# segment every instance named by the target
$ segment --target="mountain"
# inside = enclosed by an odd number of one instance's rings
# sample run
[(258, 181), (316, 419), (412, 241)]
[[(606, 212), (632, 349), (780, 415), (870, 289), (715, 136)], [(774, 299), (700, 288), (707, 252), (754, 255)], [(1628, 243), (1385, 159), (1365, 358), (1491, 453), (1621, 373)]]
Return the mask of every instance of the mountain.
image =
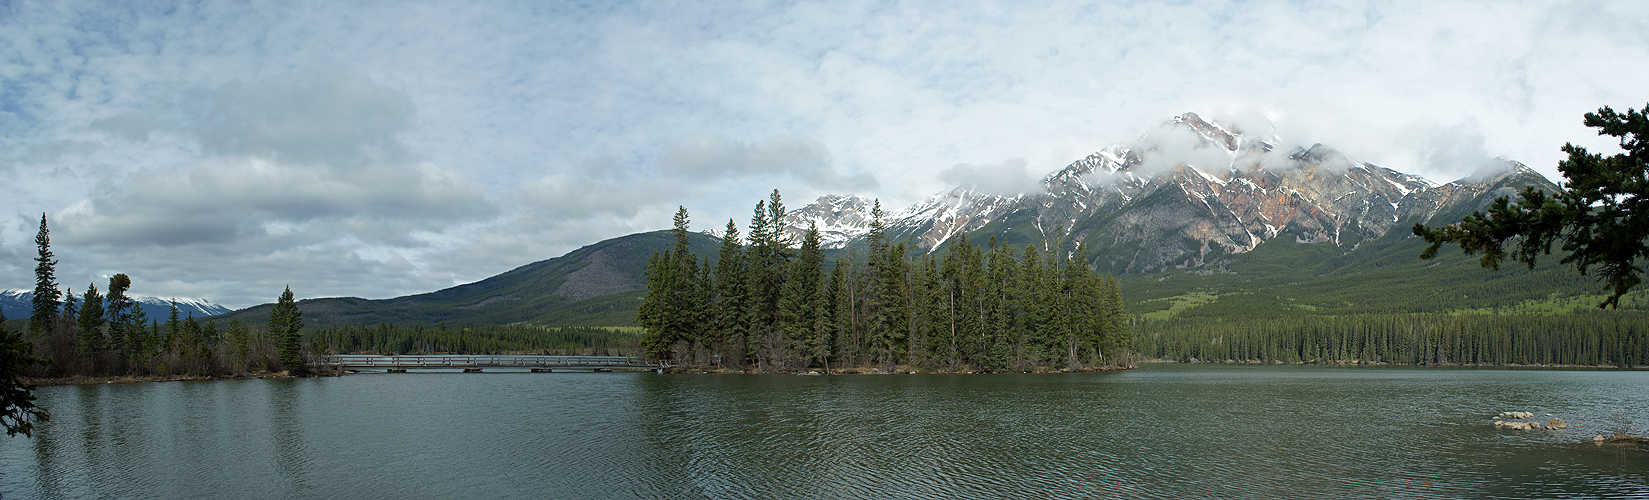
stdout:
[[(1146, 273), (1167, 269), (1194, 267), (1253, 250), (1270, 239), (1286, 236), (1303, 243), (1331, 243), (1346, 250), (1417, 222), (1452, 221), (1526, 186), (1555, 191), (1556, 185), (1520, 163), (1504, 159), (1497, 167), (1441, 186), (1420, 177), (1355, 160), (1324, 144), (1282, 152), (1277, 138), (1255, 138), (1187, 112), (1137, 140), (1105, 148), (1044, 177), (1039, 192), (1008, 197), (959, 186), (886, 216), (887, 234), (894, 240), (908, 240), (920, 250), (935, 251), (961, 233), (977, 244), (992, 236), (1015, 247), (1056, 239), (1070, 248), (1082, 241), (1098, 267), (1119, 274)], [(827, 196), (790, 214), (787, 231), (799, 234), (810, 223), (832, 228), (830, 247), (843, 248), (861, 244), (868, 229), (868, 207), (862, 199)]]
[[(904, 208), (883, 207), (889, 241), (907, 241), (916, 252), (940, 252), (963, 236), (981, 246), (990, 238), (1018, 248), (1051, 240), (1069, 250), (1083, 243), (1094, 267), (1120, 276), (1133, 312), (1156, 315), (1315, 312), (1319, 314), (1433, 311), (1588, 301), (1596, 285), (1551, 259), (1535, 269), (1486, 270), (1454, 249), (1429, 262), (1417, 259), (1422, 242), (1407, 233), (1412, 223), (1449, 223), (1527, 186), (1554, 191), (1558, 186), (1522, 164), (1507, 159), (1468, 177), (1444, 184), (1351, 158), (1325, 144), (1285, 150), (1277, 137), (1256, 137), (1187, 112), (1136, 140), (1106, 147), (1045, 176), (1037, 192), (1005, 196), (971, 186), (956, 187)], [(644, 295), (645, 265), (652, 254), (671, 247), (668, 230), (617, 237), (477, 282), (428, 293), (388, 299), (326, 298), (299, 301), (308, 327), (372, 324), (474, 326), (521, 323), (561, 326), (630, 326)], [(831, 195), (787, 213), (785, 230), (798, 236), (811, 225), (818, 228), (832, 260), (864, 246), (875, 201), (861, 197)], [(263, 324), (272, 305), (265, 304), (216, 317)], [(720, 241), (714, 235), (692, 234), (694, 253), (714, 260)]]
[[(174, 297), (141, 297), (134, 297), (148, 319), (165, 321), (168, 317), (173, 300), (177, 303), (180, 318), (185, 318), (191, 315), (197, 319), (232, 312), (228, 308), (205, 299)], [(9, 319), (29, 318), (33, 311), (33, 290), (0, 290), (0, 308)], [(76, 292), (77, 305), (82, 297)]]
[[(532, 263), (480, 281), (429, 293), (377, 300), (351, 297), (307, 299), (297, 302), (307, 327), (388, 323), (403, 325), (428, 325), (445, 324), (451, 327), (495, 325), (521, 322), (561, 326), (614, 326), (631, 324), (644, 297), (645, 267), (652, 254), (669, 249), (674, 241), (667, 230), (623, 236), (590, 245), (556, 258)], [(215, 319), (239, 318), (244, 322), (260, 325), (267, 322), (272, 303), (239, 310)], [(689, 235), (694, 253), (711, 259), (713, 265), (720, 239), (697, 233)]]

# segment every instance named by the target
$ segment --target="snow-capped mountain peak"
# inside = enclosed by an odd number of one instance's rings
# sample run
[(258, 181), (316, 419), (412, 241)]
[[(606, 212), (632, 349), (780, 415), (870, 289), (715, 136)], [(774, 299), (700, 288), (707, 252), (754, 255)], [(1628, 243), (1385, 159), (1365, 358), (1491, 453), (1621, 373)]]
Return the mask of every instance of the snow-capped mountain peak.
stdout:
[[(232, 312), (229, 308), (205, 299), (180, 297), (167, 297), (133, 296), (133, 300), (142, 308), (149, 319), (165, 320), (170, 312), (171, 305), (176, 302), (180, 317), (192, 316), (199, 318)], [(8, 318), (26, 318), (33, 314), (33, 290), (0, 290), (0, 308)], [(76, 292), (74, 297), (77, 302), (82, 298), (80, 292)]]
[[(1086, 241), (1097, 265), (1122, 273), (1201, 265), (1209, 256), (1247, 252), (1268, 239), (1288, 234), (1300, 242), (1329, 242), (1349, 248), (1403, 225), (1476, 208), (1527, 185), (1556, 190), (1552, 182), (1514, 161), (1441, 186), (1421, 177), (1356, 160), (1323, 143), (1284, 151), (1279, 137), (1249, 138), (1239, 129), (1186, 112), (1137, 139), (1103, 148), (1043, 177), (1043, 192), (1007, 198), (960, 187), (938, 193), (903, 209), (891, 210), (885, 220), (891, 241), (908, 240), (921, 249), (933, 251), (959, 234), (981, 230), (995, 221), (989, 234), (1010, 245), (1036, 244), (1057, 237)], [(868, 233), (870, 202), (860, 197), (826, 196), (787, 217), (792, 233), (804, 232), (809, 222), (817, 222), (830, 248), (842, 248)]]

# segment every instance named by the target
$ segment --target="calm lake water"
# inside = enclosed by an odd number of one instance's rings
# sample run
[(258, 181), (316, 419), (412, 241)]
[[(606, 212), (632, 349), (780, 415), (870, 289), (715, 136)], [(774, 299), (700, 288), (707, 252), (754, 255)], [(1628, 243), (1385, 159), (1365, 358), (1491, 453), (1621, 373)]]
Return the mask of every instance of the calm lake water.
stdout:
[[(1368, 367), (1149, 365), (1139, 370), (1111, 374), (847, 376), (662, 375), (647, 373), (443, 373), (363, 374), (339, 378), (87, 385), (42, 388), (39, 401), (56, 415), (31, 438), (0, 438), (0, 496), (7, 498), (739, 498), (1524, 498), (1649, 496), (1649, 453), (1583, 443), (1622, 414), (1649, 428), (1649, 372), (1513, 370)], [(1552, 432), (1498, 431), (1488, 417), (1511, 409), (1553, 414), (1586, 428)]]

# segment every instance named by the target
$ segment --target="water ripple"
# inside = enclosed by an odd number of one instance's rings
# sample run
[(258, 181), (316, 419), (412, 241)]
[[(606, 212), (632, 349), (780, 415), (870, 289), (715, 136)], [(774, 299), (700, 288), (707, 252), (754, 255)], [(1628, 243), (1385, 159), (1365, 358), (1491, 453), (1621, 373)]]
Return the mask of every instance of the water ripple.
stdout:
[[(45, 498), (390, 497), (579, 498), (1391, 498), (1629, 498), (1649, 495), (1647, 454), (1577, 443), (1621, 412), (1648, 416), (1649, 373), (1309, 367), (1155, 366), (1129, 373), (974, 376), (664, 376), (653, 374), (421, 373), (320, 379), (52, 387), (39, 393), (58, 418), (39, 427), (35, 438), (0, 441), (0, 496)], [(1553, 432), (1501, 432), (1488, 425), (1490, 415), (1512, 409), (1556, 414), (1587, 428)]]

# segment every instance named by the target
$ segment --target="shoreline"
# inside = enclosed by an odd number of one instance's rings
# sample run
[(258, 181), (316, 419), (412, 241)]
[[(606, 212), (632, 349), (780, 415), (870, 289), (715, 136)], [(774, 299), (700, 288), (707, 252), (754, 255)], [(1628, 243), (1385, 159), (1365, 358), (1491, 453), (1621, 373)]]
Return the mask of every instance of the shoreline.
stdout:
[(876, 367), (852, 367), (825, 371), (821, 370), (786, 371), (754, 369), (737, 369), (706, 367), (678, 367), (667, 369), (662, 372), (668, 374), (734, 374), (813, 375), (911, 375), (916, 374), (957, 375), (1021, 374), (1088, 373), (1100, 373), (1125, 371), (1137, 368), (1137, 366), (1123, 367), (1104, 367), (1075, 370), (1061, 369), (1022, 371), (1005, 371), (999, 372), (972, 370), (922, 370), (901, 366), (890, 370)]
[(93, 376), (77, 375), (66, 377), (34, 378), (24, 378), (23, 383), (39, 387), (74, 385), (116, 384), (162, 382), (267, 379), (283, 379), (328, 376), (332, 375), (317, 373), (301, 375), (292, 374), (287, 371), (273, 372), (261, 371), (259, 372), (245, 372), (235, 375), (131, 375)]
[(1207, 360), (1193, 359), (1189, 361), (1170, 359), (1143, 359), (1136, 362), (1142, 364), (1212, 364), (1235, 365), (1260, 365), (1264, 366), (1283, 365), (1334, 366), (1394, 366), (1417, 367), (1461, 367), (1484, 368), (1549, 368), (1615, 370), (1649, 370), (1649, 365), (1642, 365), (1626, 367), (1614, 365), (1552, 364), (1518, 364), (1514, 363), (1504, 364), (1482, 363), (1419, 363), (1368, 362), (1347, 360), (1335, 361), (1298, 361), (1292, 362), (1253, 360)]

